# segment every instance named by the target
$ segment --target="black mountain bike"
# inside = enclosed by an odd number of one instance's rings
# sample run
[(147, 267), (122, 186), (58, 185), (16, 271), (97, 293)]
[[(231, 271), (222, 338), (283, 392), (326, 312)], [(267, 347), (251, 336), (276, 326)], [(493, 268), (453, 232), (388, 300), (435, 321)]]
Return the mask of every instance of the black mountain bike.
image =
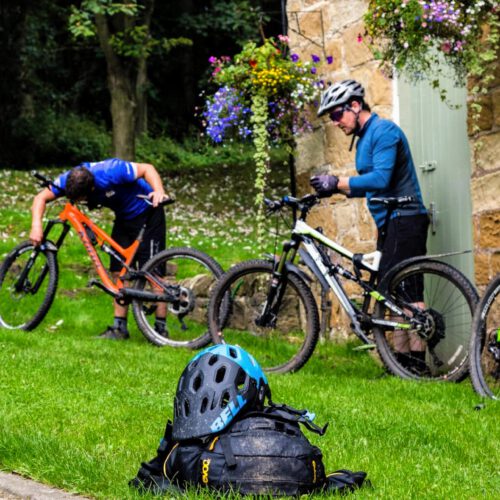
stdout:
[[(350, 319), (353, 332), (366, 344), (375, 342), (382, 361), (392, 373), (403, 378), (422, 379), (461, 380), (467, 373), (472, 316), (478, 298), (474, 287), (460, 271), (437, 259), (447, 254), (410, 258), (397, 265), (378, 282), (378, 269), (382, 253), (378, 251), (367, 254), (355, 254), (326, 237), (319, 228), (315, 230), (304, 222), (310, 210), (319, 200), (316, 195), (310, 194), (300, 199), (286, 196), (278, 201), (265, 200), (270, 214), (288, 206), (298, 211), (299, 215), (293, 227), (290, 240), (284, 243), (281, 255), (265, 260), (252, 260), (235, 265), (220, 278), (211, 295), (208, 312), (210, 332), (215, 343), (236, 343), (253, 352), (266, 371), (285, 372), (299, 370), (312, 355), (320, 335), (320, 319), (316, 301), (311, 289), (311, 273), (320, 281), (323, 292), (332, 291)], [(397, 207), (413, 202), (412, 197), (371, 199), (388, 207), (387, 221)], [(332, 261), (328, 251), (332, 251), (352, 262), (352, 271)], [(418, 360), (404, 344), (421, 344)], [(350, 300), (354, 283), (362, 300)], [(299, 257), (305, 268), (296, 263)]]
[(484, 295), (479, 303), (474, 316), (470, 350), (470, 370), (473, 386), (477, 393), (482, 396), (500, 400), (500, 273), (491, 282), (486, 289)]

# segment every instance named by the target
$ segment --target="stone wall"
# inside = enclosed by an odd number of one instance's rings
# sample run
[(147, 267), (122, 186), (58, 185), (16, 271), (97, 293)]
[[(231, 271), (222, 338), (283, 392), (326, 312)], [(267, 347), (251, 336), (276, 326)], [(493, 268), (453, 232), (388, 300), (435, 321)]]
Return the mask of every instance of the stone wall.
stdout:
[(481, 111), (477, 125), (479, 129), (478, 133), (473, 134), (471, 116), (469, 116), (469, 132), (471, 140), (472, 162), (472, 172), (471, 185), (474, 234), (476, 284), (482, 288), (492, 277), (500, 272), (500, 68), (497, 63), (495, 78), (489, 87), (488, 92), (479, 99), (470, 98), (470, 102), (478, 101), (481, 105)]
[[(365, 86), (367, 93), (366, 100), (375, 112), (383, 117), (392, 118), (392, 81), (381, 73), (368, 48), (358, 37), (364, 30), (362, 19), (368, 4), (368, 0), (289, 0), (287, 4), (288, 24), (292, 50), (305, 58), (313, 54), (334, 56), (333, 64), (325, 67), (326, 73), (321, 74), (327, 82), (350, 77), (357, 79)], [(472, 157), (471, 191), (473, 210), (476, 284), (481, 288), (496, 274), (500, 272), (500, 69), (496, 63), (496, 78), (489, 87), (488, 93), (480, 98), (482, 109), (479, 121), (480, 133), (470, 134)], [(342, 175), (354, 175), (354, 152), (348, 152), (350, 139), (325, 119), (315, 122), (313, 132), (298, 139), (298, 154), (296, 162), (299, 194), (310, 191), (308, 179), (312, 174), (326, 172)], [(324, 201), (311, 215), (309, 223), (314, 226), (322, 226), (326, 234), (355, 252), (373, 251), (376, 232), (373, 222), (365, 207), (364, 200), (347, 200), (339, 196)], [(332, 326), (339, 323), (338, 311), (333, 311)]]
[[(363, 16), (369, 3), (364, 0), (288, 0), (287, 8), (291, 49), (305, 59), (316, 53), (324, 60), (326, 56), (333, 56), (333, 63), (322, 67), (324, 81), (334, 81), (352, 77), (365, 85), (367, 102), (381, 117), (392, 118), (392, 81), (381, 73), (369, 49), (357, 36), (364, 34)], [(313, 132), (298, 139), (298, 153), (296, 161), (298, 189), (299, 193), (310, 192), (309, 177), (316, 173), (334, 173), (338, 175), (354, 175), (354, 149), (349, 153), (351, 139), (325, 118), (315, 122)], [(362, 199), (347, 199), (339, 195), (325, 200), (312, 212), (308, 221), (310, 225), (323, 227), (326, 235), (355, 252), (370, 252), (375, 249), (376, 229)], [(346, 332), (348, 322), (343, 312), (338, 308), (332, 312), (332, 335)], [(359, 290), (351, 290), (353, 296)]]
[[(291, 48), (303, 58), (308, 58), (312, 54), (320, 54), (324, 60), (326, 56), (333, 56), (333, 63), (322, 67), (327, 73), (321, 74), (325, 81), (333, 81), (350, 77), (359, 80), (366, 88), (366, 101), (372, 106), (372, 110), (384, 117), (392, 117), (392, 81), (381, 73), (368, 47), (362, 42), (358, 41), (358, 36), (364, 33), (362, 18), (369, 2), (362, 0), (288, 0), (287, 8)], [(312, 174), (320, 172), (330, 172), (339, 175), (354, 175), (354, 151), (348, 152), (351, 138), (346, 136), (325, 118), (314, 123), (314, 132), (298, 139), (298, 155), (296, 161), (298, 189), (301, 194), (310, 190), (308, 180)], [(339, 196), (323, 202), (322, 206), (312, 213), (310, 221), (313, 225), (322, 225), (328, 235), (334, 235), (341, 243), (358, 252), (370, 251), (374, 249), (375, 227), (367, 211), (363, 200), (347, 200)]]

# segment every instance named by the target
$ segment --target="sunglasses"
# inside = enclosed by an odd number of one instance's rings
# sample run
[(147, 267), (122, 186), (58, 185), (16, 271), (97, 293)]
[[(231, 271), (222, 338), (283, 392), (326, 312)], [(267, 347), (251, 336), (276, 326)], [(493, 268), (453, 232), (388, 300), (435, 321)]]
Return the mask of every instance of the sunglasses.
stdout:
[(340, 110), (330, 112), (329, 115), (330, 119), (335, 122), (339, 122), (342, 119), (343, 115), (347, 108), (347, 106), (343, 106)]

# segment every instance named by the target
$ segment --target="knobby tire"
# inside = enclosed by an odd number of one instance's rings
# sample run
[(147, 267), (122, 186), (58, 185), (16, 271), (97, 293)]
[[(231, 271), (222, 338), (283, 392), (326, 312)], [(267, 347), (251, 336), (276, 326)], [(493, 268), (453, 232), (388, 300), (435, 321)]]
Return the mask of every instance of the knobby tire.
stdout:
[[(298, 371), (307, 362), (313, 353), (319, 337), (319, 317), (316, 302), (310, 289), (301, 277), (289, 272), (286, 275), (286, 287), (276, 320), (276, 324), (271, 327), (258, 325), (256, 321), (263, 309), (273, 272), (273, 264), (264, 260), (251, 260), (234, 265), (219, 281), (214, 289), (210, 300), (208, 319), (213, 343), (237, 343), (251, 352), (265, 371), (279, 373)], [(286, 331), (280, 330), (285, 322), (289, 322)], [(288, 358), (289, 349), (298, 350)], [(299, 314), (294, 319), (294, 312)], [(295, 330), (300, 330), (300, 337)]]
[[(10, 329), (21, 329), (27, 331), (33, 330), (43, 321), (53, 302), (57, 288), (58, 280), (58, 266), (56, 254), (49, 250), (40, 250), (36, 258), (36, 265), (40, 263), (39, 259), (42, 259), (42, 266), (47, 265), (47, 272), (42, 283), (47, 283), (40, 305), (36, 304), (33, 314), (27, 310), (29, 306), (29, 300), (42, 293), (40, 288), (36, 294), (14, 291), (11, 286), (10, 278), (18, 277), (26, 265), (21, 264), (21, 259), (28, 256), (35, 250), (35, 246), (28, 240), (17, 245), (7, 256), (0, 267), (0, 326)], [(39, 266), (31, 269), (29, 276), (29, 283), (34, 284), (40, 275)], [(18, 317), (23, 320), (14, 320), (18, 310)], [(20, 321), (20, 324), (14, 324)]]

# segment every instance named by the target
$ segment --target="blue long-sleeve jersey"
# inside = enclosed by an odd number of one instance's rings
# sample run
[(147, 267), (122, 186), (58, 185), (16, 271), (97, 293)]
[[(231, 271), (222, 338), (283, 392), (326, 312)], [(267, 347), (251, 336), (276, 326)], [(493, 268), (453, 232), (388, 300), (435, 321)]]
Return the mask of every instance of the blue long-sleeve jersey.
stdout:
[(400, 127), (391, 121), (379, 118), (374, 112), (359, 133), (356, 152), (356, 169), (359, 175), (349, 178), (350, 197), (366, 197), (369, 209), (378, 228), (383, 227), (387, 211), (383, 205), (369, 203), (372, 197), (389, 197), (412, 196), (416, 198), (417, 202), (400, 209), (393, 213), (393, 217), (407, 215), (426, 214), (426, 209), (423, 202), (420, 188), (407, 139)]

